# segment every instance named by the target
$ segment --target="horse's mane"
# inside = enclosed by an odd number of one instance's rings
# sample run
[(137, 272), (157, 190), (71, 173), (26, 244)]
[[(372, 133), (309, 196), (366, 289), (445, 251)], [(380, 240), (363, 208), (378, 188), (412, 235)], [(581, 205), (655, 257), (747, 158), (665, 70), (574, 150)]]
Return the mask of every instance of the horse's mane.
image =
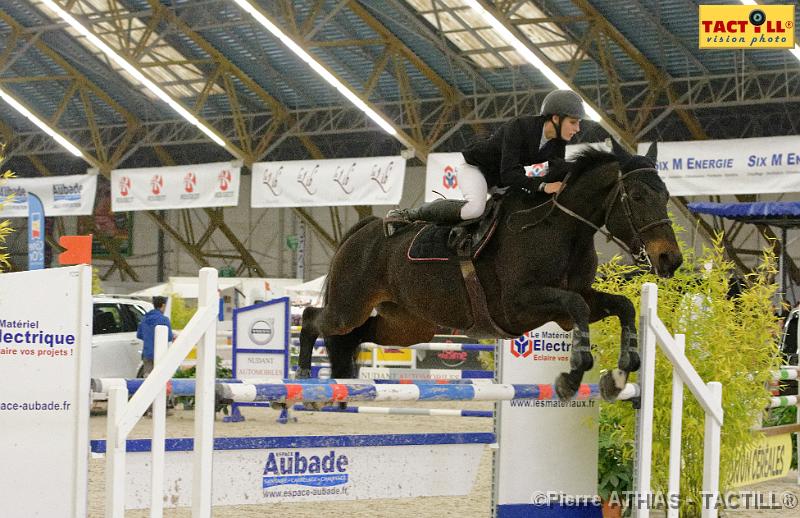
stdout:
[(666, 186), (663, 181), (658, 175), (655, 168), (657, 166), (653, 160), (645, 156), (633, 155), (627, 160), (621, 163), (615, 154), (590, 146), (576, 154), (570, 162), (574, 165), (571, 169), (572, 174), (579, 178), (585, 172), (596, 169), (601, 166), (615, 162), (620, 162), (620, 169), (624, 173), (638, 169), (652, 169), (652, 171), (644, 171), (637, 173), (637, 179), (641, 181), (658, 192), (668, 192)]

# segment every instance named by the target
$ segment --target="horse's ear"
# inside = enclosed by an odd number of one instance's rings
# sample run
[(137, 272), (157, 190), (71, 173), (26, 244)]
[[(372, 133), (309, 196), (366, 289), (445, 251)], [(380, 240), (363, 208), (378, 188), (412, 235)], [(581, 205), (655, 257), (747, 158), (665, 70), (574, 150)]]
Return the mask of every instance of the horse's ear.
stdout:
[(653, 141), (655, 142), (652, 142), (647, 151), (645, 157), (650, 159), (655, 162), (657, 158), (657, 142)]
[(614, 138), (611, 138), (612, 152), (615, 156), (619, 162), (627, 162), (633, 156), (628, 152), (621, 146), (619, 144)]

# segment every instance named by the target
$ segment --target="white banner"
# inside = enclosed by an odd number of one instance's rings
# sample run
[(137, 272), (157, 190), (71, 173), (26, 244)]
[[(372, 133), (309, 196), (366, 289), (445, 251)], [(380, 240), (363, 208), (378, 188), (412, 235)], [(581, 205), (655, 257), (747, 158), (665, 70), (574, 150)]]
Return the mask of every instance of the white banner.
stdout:
[[(428, 496), (463, 496), (472, 492), (486, 439), (470, 444), (460, 443), (436, 444), (437, 436), (456, 434), (434, 434), (429, 438), (430, 444), (422, 444), (412, 436), (351, 436), (364, 444), (343, 447), (340, 443), (355, 443), (347, 436), (331, 436), (263, 438), (256, 437), (216, 439), (216, 443), (227, 449), (214, 451), (212, 505), (268, 504), (286, 502), (323, 502), (394, 498), (416, 498)], [(166, 508), (191, 506), (192, 485), (186, 481), (191, 480), (193, 451), (168, 451), (166, 455), (164, 482), (164, 503)], [(126, 480), (125, 509), (144, 509), (150, 506), (150, 451), (138, 452), (129, 443)], [(486, 434), (459, 434), (458, 441)], [(309, 447), (306, 443), (320, 443), (327, 440), (329, 446)], [(382, 447), (380, 440), (385, 437), (391, 445)], [(410, 445), (399, 445), (405, 437), (412, 441)], [(275, 447), (269, 443), (287, 444), (282, 447)]]
[(112, 211), (117, 212), (126, 211), (238, 206), (241, 166), (228, 162), (217, 163), (183, 166), (114, 170), (111, 177)]
[[(458, 167), (465, 162), (461, 152), (452, 153), (429, 153), (426, 170), (425, 201), (433, 201), (441, 198), (440, 194), (449, 199), (464, 199), (458, 184)], [(543, 176), (547, 171), (546, 164), (526, 164), (525, 168), (527, 176)], [(567, 158), (587, 146), (585, 143), (580, 145), (568, 145), (566, 149)]]
[[(750, 194), (796, 192), (800, 191), (800, 136), (783, 136), (759, 138), (658, 143), (658, 169), (672, 196)], [(651, 143), (640, 143), (638, 150), (643, 154)]]
[(2, 517), (43, 517), (54, 516), (75, 518), (87, 516), (87, 489), (89, 421), (89, 381), (92, 346), (91, 266), (78, 266), (0, 275), (0, 460), (0, 492), (2, 496)]
[(397, 205), (401, 200), (405, 172), (406, 160), (399, 156), (358, 158), (253, 163), (251, 207), (296, 207), (370, 205)]
[(17, 217), (28, 218), (28, 192), (35, 194), (41, 199), (46, 217), (57, 216), (89, 215), (93, 213), (97, 181), (96, 174), (11, 179), (0, 187), (0, 196), (4, 199), (13, 194), (13, 199), (6, 202), (5, 206), (0, 209), (0, 217), (10, 218)]

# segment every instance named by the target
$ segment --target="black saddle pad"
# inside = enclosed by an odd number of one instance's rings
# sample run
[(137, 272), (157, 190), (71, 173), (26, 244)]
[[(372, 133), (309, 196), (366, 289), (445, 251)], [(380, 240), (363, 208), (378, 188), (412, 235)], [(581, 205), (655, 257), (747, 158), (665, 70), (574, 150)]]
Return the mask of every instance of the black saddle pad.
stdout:
[(412, 240), (407, 253), (407, 258), (412, 261), (445, 261), (450, 259), (454, 255), (447, 245), (447, 241), (452, 227), (444, 225), (428, 224), (419, 230)]

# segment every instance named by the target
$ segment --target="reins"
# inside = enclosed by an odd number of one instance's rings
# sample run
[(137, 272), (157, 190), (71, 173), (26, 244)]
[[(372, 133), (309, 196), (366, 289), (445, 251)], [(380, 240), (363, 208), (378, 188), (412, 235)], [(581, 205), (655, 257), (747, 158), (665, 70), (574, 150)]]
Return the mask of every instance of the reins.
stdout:
[[(531, 208), (515, 212), (509, 215), (507, 222), (508, 227), (513, 233), (523, 232), (538, 225), (545, 220), (557, 209), (571, 217), (585, 224), (597, 232), (601, 233), (609, 240), (613, 241), (632, 256), (637, 262), (647, 264), (652, 270), (652, 265), (646, 252), (641, 234), (658, 226), (671, 224), (670, 220), (666, 218), (651, 222), (639, 228), (634, 224), (629, 196), (624, 181), (628, 176), (638, 172), (656, 172), (655, 168), (638, 168), (624, 174), (620, 170), (614, 187), (605, 198), (603, 203), (604, 217), (603, 227), (607, 227), (610, 216), (618, 199), (624, 212), (625, 218), (629, 225), (634, 238), (632, 244), (636, 251), (632, 251), (629, 246), (606, 230), (561, 204), (557, 199), (567, 186), (572, 172), (568, 173), (564, 179), (560, 188), (551, 199)], [(515, 230), (511, 221), (514, 216), (528, 214), (549, 204), (552, 206), (545, 215), (534, 222), (525, 225)]]

